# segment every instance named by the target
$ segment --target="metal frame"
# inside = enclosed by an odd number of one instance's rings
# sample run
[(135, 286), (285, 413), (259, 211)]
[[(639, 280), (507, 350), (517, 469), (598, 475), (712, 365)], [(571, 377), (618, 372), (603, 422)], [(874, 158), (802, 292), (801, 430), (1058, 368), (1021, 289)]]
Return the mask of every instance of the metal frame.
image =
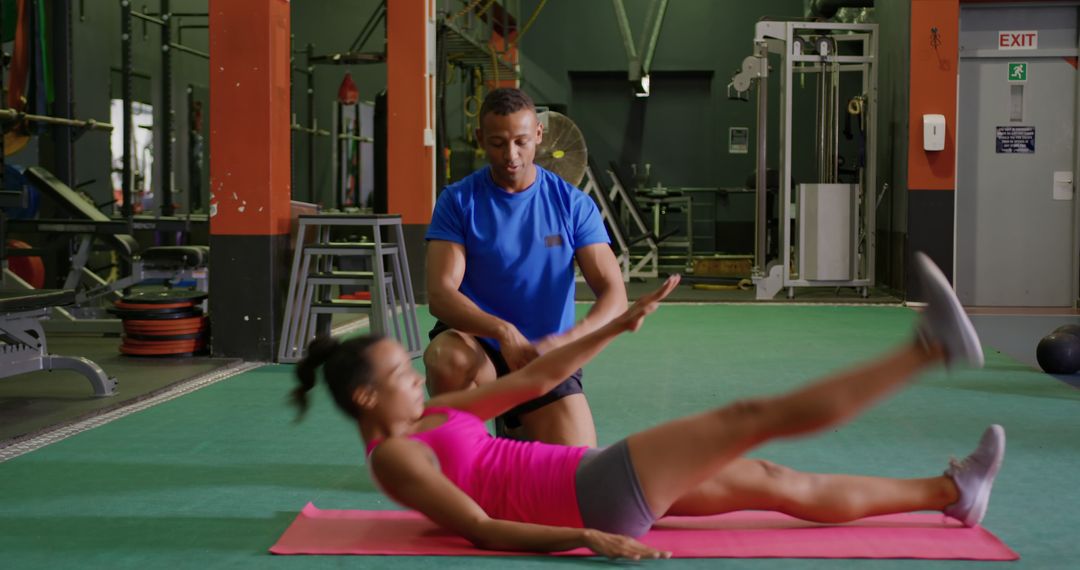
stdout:
[[(878, 24), (854, 24), (802, 22), (763, 21), (755, 24), (755, 53), (744, 60), (742, 73), (732, 81), (740, 92), (754, 79), (758, 88), (758, 174), (757, 251), (754, 276), (758, 299), (772, 298), (780, 289), (787, 288), (789, 297), (794, 296), (794, 288), (819, 286), (860, 288), (865, 297), (875, 280), (876, 230), (877, 138), (877, 82)], [(859, 183), (858, 208), (856, 214), (852, 279), (841, 281), (808, 280), (792, 276), (791, 257), (793, 245), (789, 222), (794, 216), (797, 206), (792, 204), (792, 88), (795, 74), (820, 71), (822, 63), (838, 65), (838, 72), (861, 72), (866, 103), (866, 165)], [(779, 259), (767, 264), (764, 237), (766, 221), (765, 200), (767, 97), (768, 53), (778, 54), (781, 58), (780, 95), (781, 113), (779, 167)], [(861, 42), (862, 55), (852, 56), (791, 54), (794, 38), (803, 30), (847, 33), (829, 36), (835, 41)], [(795, 68), (796, 64), (816, 64)]]
[[(650, 229), (633, 204), (631, 195), (620, 183), (613, 171), (607, 170), (612, 185), (610, 191), (606, 193), (599, 183), (591, 167), (587, 166), (582, 191), (588, 195), (593, 196), (598, 205), (602, 217), (607, 223), (617, 248), (615, 254), (620, 267), (624, 282), (628, 282), (631, 278), (656, 278), (659, 274), (659, 247)], [(630, 237), (624, 233), (622, 223), (624, 211), (646, 242), (647, 252), (635, 262), (632, 257), (632, 248), (635, 244), (629, 241)]]
[(95, 396), (101, 397), (113, 395), (117, 383), (116, 379), (108, 376), (99, 365), (89, 359), (81, 357), (50, 355), (47, 348), (45, 331), (42, 329), (41, 320), (47, 317), (50, 307), (43, 307), (0, 315), (0, 379), (28, 372), (63, 369), (72, 370), (81, 374), (87, 378), (93, 387)]
[[(145, 261), (137, 254), (129, 259), (122, 257), (121, 262), (130, 273), (113, 282), (108, 282), (86, 268), (93, 242), (99, 236), (121, 234), (129, 235), (135, 230), (174, 232), (190, 232), (193, 226), (208, 224), (206, 216), (194, 216), (163, 218), (137, 216), (130, 220), (111, 219), (106, 221), (61, 219), (9, 220), (5, 225), (14, 232), (49, 234), (70, 234), (72, 242), (69, 255), (71, 265), (65, 279), (64, 288), (76, 290), (75, 305), (68, 307), (55, 307), (53, 312), (58, 318), (45, 321), (44, 328), (50, 332), (102, 333), (107, 334), (122, 332), (119, 319), (104, 316), (104, 309), (91, 302), (104, 298), (121, 298), (121, 291), (147, 280), (160, 280), (172, 282), (195, 280), (197, 290), (208, 291), (207, 267), (188, 267), (163, 261)], [(5, 264), (0, 280), (5, 286), (28, 290), (34, 288), (9, 270)]]
[(496, 32), (496, 24), (504, 31), (511, 27), (509, 19), (514, 18), (515, 26), (519, 24), (520, 2), (500, 1), (503, 19), (499, 20), (492, 14), (481, 13), (479, 16), (476, 11), (477, 6), (470, 6), (469, 0), (462, 0), (461, 4), (466, 4), (465, 8), (455, 14), (446, 14), (439, 21), (441, 49), (446, 53), (449, 61), (457, 66), (479, 68), (485, 81), (519, 80), (521, 65), (508, 59), (510, 42), (504, 43), (504, 50), (495, 49), (490, 40)]
[(123, 133), (124, 154), (122, 164), (122, 192), (121, 215), (129, 219), (134, 213), (132, 194), (134, 183), (131, 158), (135, 127), (132, 120), (133, 86), (133, 22), (135, 18), (143, 22), (145, 38), (146, 24), (155, 24), (161, 28), (161, 78), (162, 100), (160, 105), (155, 107), (155, 126), (159, 131), (160, 150), (154, 153), (160, 158), (161, 172), (160, 188), (161, 192), (160, 212), (167, 217), (176, 213), (173, 205), (173, 151), (175, 135), (173, 107), (173, 76), (172, 53), (175, 50), (209, 60), (209, 54), (172, 41), (172, 17), (205, 17), (205, 13), (170, 12), (170, 0), (160, 0), (160, 13), (149, 14), (133, 10), (130, 0), (121, 0), (121, 60), (123, 111), (124, 116)]
[(639, 38), (638, 46), (634, 45), (628, 17), (626, 11), (624, 0), (612, 0), (612, 3), (621, 37), (628, 61), (628, 79), (634, 83), (637, 96), (646, 97), (649, 93), (649, 76), (656, 45), (666, 12), (668, 0), (651, 0), (646, 10), (646, 19)]
[[(613, 207), (603, 189), (600, 188), (590, 167), (586, 167), (584, 183), (580, 189), (587, 195), (594, 196), (603, 219), (608, 222), (611, 235), (616, 247), (616, 260), (620, 267), (623, 281), (627, 283), (630, 279), (630, 250), (625, 236), (616, 223), (616, 219)], [(579, 275), (576, 280), (584, 282), (584, 278)]]
[[(52, 126), (52, 150), (42, 147), (40, 151), (45, 162), (51, 157), (51, 167), (65, 184), (74, 186), (74, 141), (87, 131), (92, 130), (112, 131), (113, 126), (106, 122), (73, 119), (73, 86), (71, 74), (71, 4), (62, 0), (53, 0), (50, 6), (54, 10), (51, 41), (54, 57), (52, 78), (56, 87), (53, 108), (58, 116), (34, 114), (4, 107), (4, 102), (0, 102), (0, 124), (21, 121), (40, 123)], [(4, 142), (0, 136), (0, 173), (5, 163)], [(3, 77), (6, 65), (4, 61), (0, 60), (0, 93), (4, 89)], [(4, 22), (0, 14), (0, 28)]]
[(363, 166), (362, 153), (365, 144), (372, 144), (376, 141), (371, 137), (363, 136), (363, 108), (366, 106), (374, 108), (374, 102), (360, 100), (352, 106), (356, 107), (357, 119), (355, 132), (349, 132), (349, 125), (344, 125), (342, 117), (345, 106), (336, 100), (332, 102), (331, 155), (330, 166), (333, 173), (331, 183), (335, 198), (334, 203), (337, 209), (342, 211), (346, 209), (345, 200), (349, 190), (340, 185), (341, 166), (339, 162), (348, 155), (348, 146), (353, 143), (358, 143), (358, 150), (357, 163), (353, 169), (353, 174), (357, 182), (354, 199), (353, 207), (364, 209), (361, 203)]
[[(330, 333), (330, 314), (364, 312), (370, 314), (370, 331), (375, 335), (388, 334), (388, 324), (393, 327), (395, 335), (413, 358), (420, 357), (422, 346), (400, 215), (393, 214), (377, 215), (300, 215), (278, 350), (278, 362), (296, 362), (302, 358), (309, 342), (319, 334)], [(343, 227), (371, 227), (373, 236), (373, 243), (336, 243), (331, 241), (331, 229)], [(372, 301), (333, 301), (329, 299), (329, 287), (336, 285), (368, 285)], [(369, 257), (373, 269), (369, 272), (341, 272), (334, 269), (334, 257)], [(315, 243), (306, 244), (308, 229), (313, 232)], [(387, 240), (383, 235), (383, 228), (392, 233)]]

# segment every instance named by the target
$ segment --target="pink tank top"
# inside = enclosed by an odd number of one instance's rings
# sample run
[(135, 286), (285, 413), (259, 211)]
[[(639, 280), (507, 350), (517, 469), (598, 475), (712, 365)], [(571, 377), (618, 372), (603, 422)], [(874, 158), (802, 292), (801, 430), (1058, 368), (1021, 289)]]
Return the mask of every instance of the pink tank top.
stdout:
[[(442, 473), (469, 496), (492, 518), (522, 522), (579, 528), (583, 527), (576, 495), (575, 478), (577, 467), (587, 448), (518, 441), (492, 437), (481, 420), (472, 414), (449, 408), (428, 408), (423, 415), (446, 414), (447, 421), (433, 429), (409, 436), (429, 446), (437, 456)], [(380, 441), (374, 441), (367, 446), (369, 456)]]

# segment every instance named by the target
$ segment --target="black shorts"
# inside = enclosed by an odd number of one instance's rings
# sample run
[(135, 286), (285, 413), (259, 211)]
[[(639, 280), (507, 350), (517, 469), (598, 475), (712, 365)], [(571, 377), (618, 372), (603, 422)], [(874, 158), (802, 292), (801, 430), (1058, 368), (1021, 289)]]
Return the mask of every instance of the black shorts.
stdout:
[[(521, 426), (520, 416), (570, 395), (583, 393), (582, 382), (583, 371), (579, 368), (572, 375), (546, 394), (517, 406), (500, 416), (507, 428), (515, 429)], [(510, 373), (510, 369), (500, 351), (496, 349), (485, 339), (478, 337), (474, 337), (482, 347), (495, 368), (497, 378)], [(436, 336), (452, 328), (438, 320), (429, 333), (429, 340), (433, 340)]]

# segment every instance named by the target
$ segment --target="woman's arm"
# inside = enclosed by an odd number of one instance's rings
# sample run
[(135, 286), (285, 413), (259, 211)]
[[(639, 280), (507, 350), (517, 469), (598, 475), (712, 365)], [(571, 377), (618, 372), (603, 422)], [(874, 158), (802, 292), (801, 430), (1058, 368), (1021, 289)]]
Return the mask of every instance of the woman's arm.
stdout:
[(589, 361), (621, 333), (639, 329), (646, 315), (654, 311), (660, 302), (678, 285), (680, 277), (675, 275), (668, 278), (660, 288), (642, 297), (624, 313), (593, 332), (544, 354), (524, 367), (497, 380), (474, 389), (443, 394), (429, 401), (427, 407), (450, 407), (471, 413), (484, 420), (490, 419), (522, 403), (538, 397), (548, 392)]
[(542, 354), (568, 343), (597, 329), (627, 310), (627, 297), (620, 267), (609, 245), (604, 242), (579, 248), (575, 253), (575, 259), (583, 277), (595, 296), (596, 300), (584, 318), (568, 331), (546, 337), (536, 343), (537, 350)]
[(424, 444), (404, 438), (390, 438), (380, 444), (370, 458), (372, 469), (384, 490), (398, 502), (423, 514), (437, 524), (463, 536), (478, 548), (493, 550), (541, 552), (556, 552), (585, 547), (610, 558), (627, 558), (632, 559), (665, 557), (671, 555), (650, 548), (628, 537), (609, 534), (594, 530), (549, 526), (492, 519), (467, 495), (442, 474), (431, 460)]

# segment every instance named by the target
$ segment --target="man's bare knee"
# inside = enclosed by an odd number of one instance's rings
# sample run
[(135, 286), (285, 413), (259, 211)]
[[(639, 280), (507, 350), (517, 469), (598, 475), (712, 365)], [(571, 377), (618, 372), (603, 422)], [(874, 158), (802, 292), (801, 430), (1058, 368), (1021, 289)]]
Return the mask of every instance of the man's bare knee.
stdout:
[(473, 368), (471, 355), (459, 350), (443, 350), (434, 355), (425, 352), (424, 361), (427, 373), (427, 384), (429, 392), (434, 395), (464, 389), (469, 387), (473, 384), (471, 369)]
[[(483, 366), (488, 363), (487, 357), (478, 346), (471, 346), (457, 331), (447, 331), (437, 337), (426, 350), (423, 357), (427, 375), (427, 385), (429, 393), (433, 395), (465, 389), (475, 386)], [(471, 344), (477, 344), (474, 340)]]

